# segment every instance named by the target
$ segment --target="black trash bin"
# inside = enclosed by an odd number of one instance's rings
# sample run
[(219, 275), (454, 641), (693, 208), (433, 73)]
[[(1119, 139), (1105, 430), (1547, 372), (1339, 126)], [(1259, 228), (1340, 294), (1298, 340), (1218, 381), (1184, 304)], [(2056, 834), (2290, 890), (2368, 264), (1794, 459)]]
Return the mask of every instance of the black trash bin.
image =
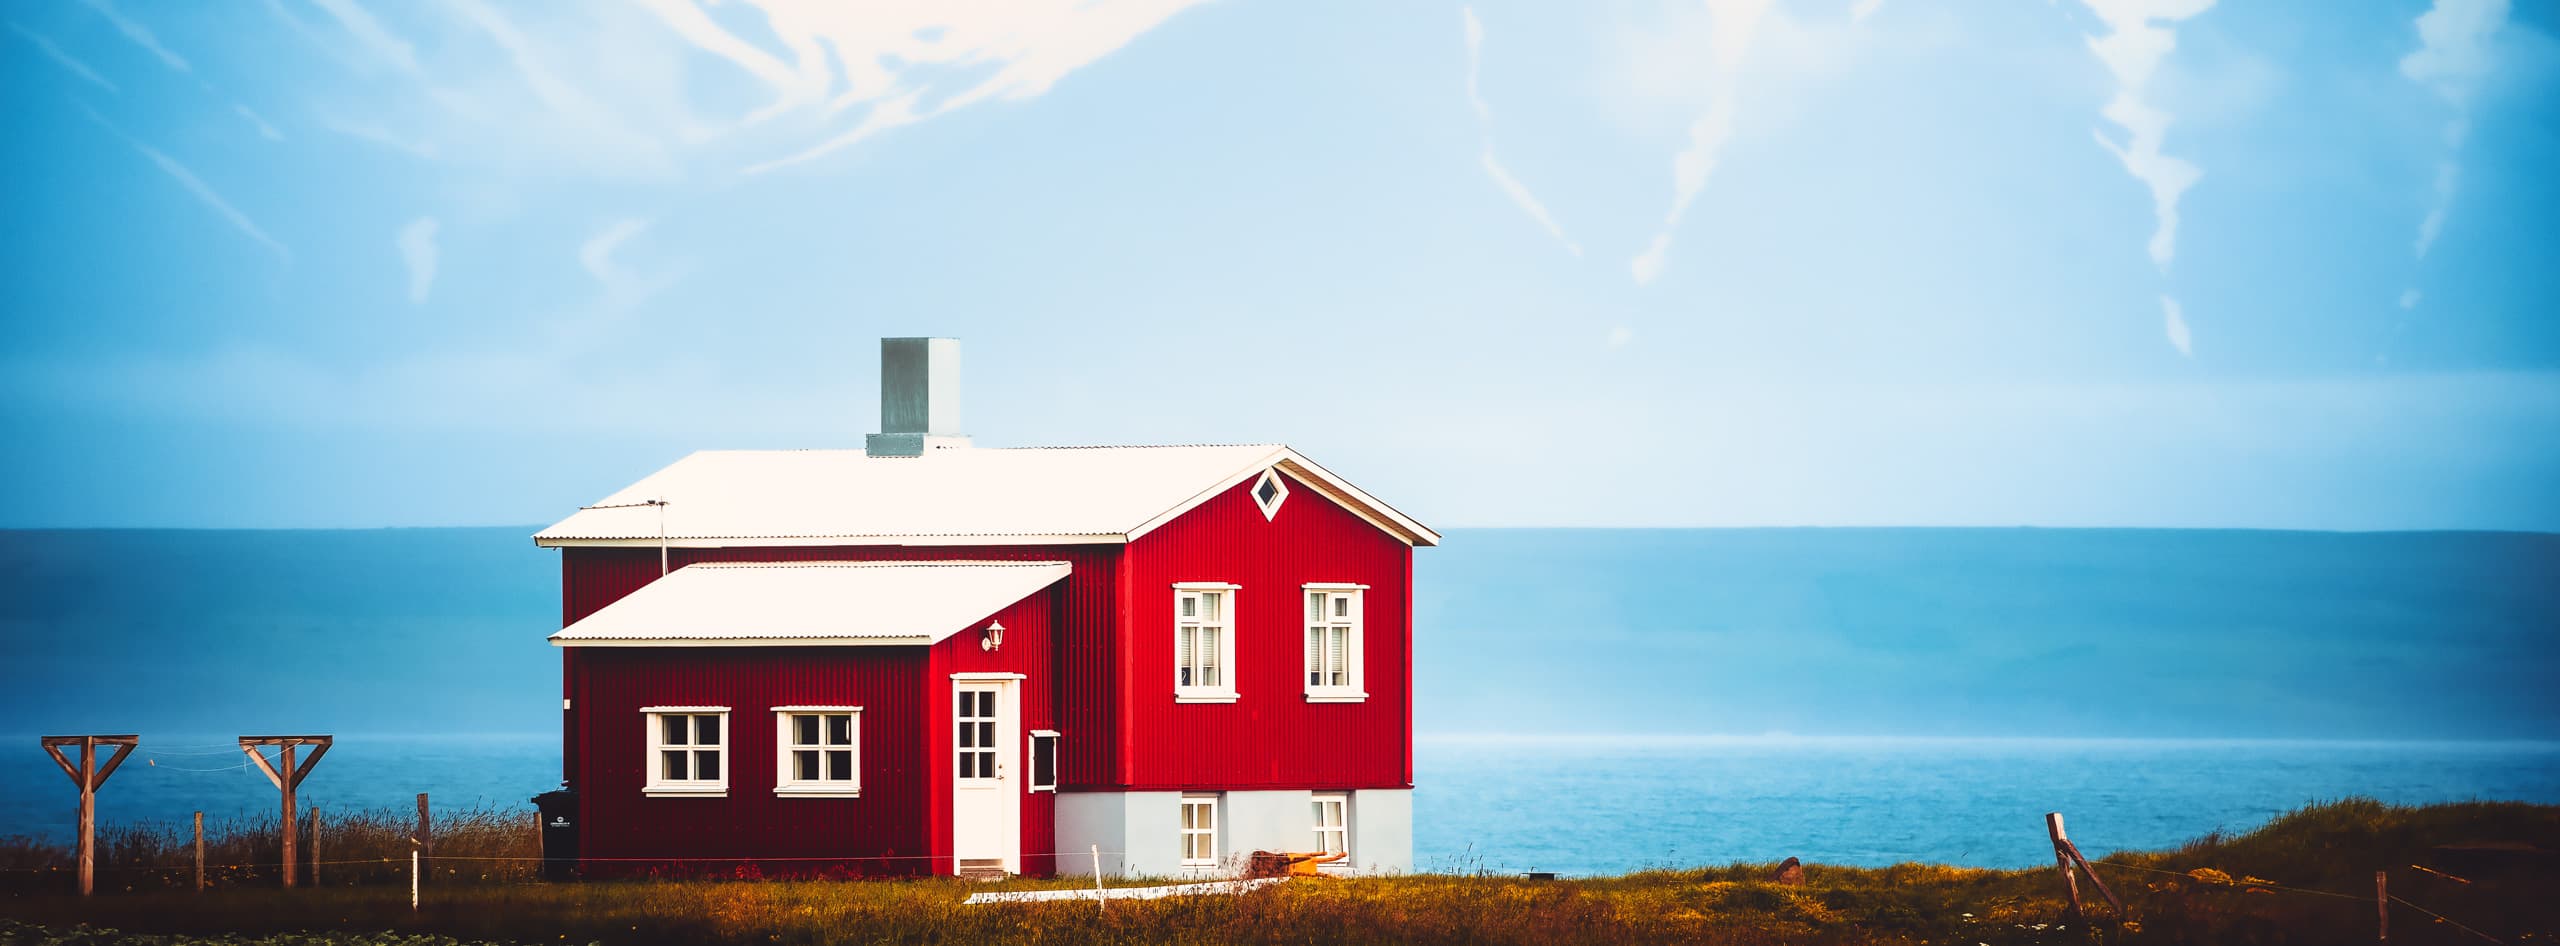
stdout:
[(575, 792), (564, 788), (534, 796), (530, 799), (537, 807), (541, 819), (542, 877), (550, 882), (575, 879), (579, 853), (579, 826)]

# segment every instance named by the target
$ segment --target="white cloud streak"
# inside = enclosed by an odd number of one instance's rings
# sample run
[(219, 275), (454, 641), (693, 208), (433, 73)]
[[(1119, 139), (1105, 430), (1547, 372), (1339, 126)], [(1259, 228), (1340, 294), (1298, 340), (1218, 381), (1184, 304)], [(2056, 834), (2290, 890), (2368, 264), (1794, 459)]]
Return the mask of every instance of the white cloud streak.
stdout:
[(408, 274), (408, 301), (413, 305), (421, 305), (427, 302), (437, 275), (439, 256), (437, 240), (439, 224), (434, 217), (421, 217), (402, 228), (394, 241)]
[(282, 262), (289, 264), (293, 261), (293, 253), (289, 248), (269, 235), (244, 213), (239, 210), (183, 164), (159, 150), (137, 142), (133, 145), (163, 171), (175, 179), (200, 201), (230, 222), (240, 232), (274, 252)]
[(1875, 13), (1883, 4), (1884, 0), (1856, 0), (1851, 11), (1851, 20), (1853, 24), (1861, 23)]
[(2174, 24), (2210, 10), (2215, 0), (2083, 0), (2111, 31), (2103, 37), (2090, 37), (2087, 44), (2118, 81), (2117, 93), (2101, 114), (2125, 131), (2125, 140), (2121, 144), (2096, 131), (2092, 133), (2099, 144), (2115, 155), (2133, 177), (2145, 184), (2154, 199), (2156, 227), (2147, 247), (2151, 260), (2165, 271), (2174, 259), (2179, 199), (2202, 175), (2194, 164), (2162, 153), (2162, 147), (2172, 115), (2145, 102), (2143, 93), (2159, 65), (2175, 47)]
[(2458, 190), (2461, 173), (2459, 155), (2469, 130), (2469, 111), (2472, 100), (2495, 65), (2492, 41), (2508, 20), (2508, 0), (2438, 0), (2413, 23), (2422, 44), (2398, 63), (2403, 76), (2436, 92), (2454, 112), (2444, 131), (2446, 155), (2437, 166), (2430, 206), (2420, 225), (2413, 249), (2423, 259), (2439, 236)]
[[(992, 5), (799, 3), (788, 0), (750, 0), (786, 53), (781, 56), (721, 26), (693, 0), (648, 0), (646, 6), (682, 38), (767, 84), (776, 98), (744, 116), (741, 125), (757, 125), (787, 113), (806, 112), (841, 129), (813, 146), (745, 168), (751, 175), (802, 163), (839, 151), (878, 133), (989, 100), (1023, 100), (1039, 96), (1069, 74), (1107, 56), (1199, 0), (1041, 0)], [(843, 128), (840, 116), (859, 107), (862, 116)]]
[(1480, 91), (1479, 81), (1483, 30), (1481, 22), (1471, 7), (1463, 7), (1462, 12), (1467, 55), (1466, 90), (1469, 102), (1478, 117), (1481, 130), (1480, 164), (1488, 176), (1510, 201), (1544, 229), (1571, 254), (1580, 257), (1583, 248), (1570, 238), (1541, 201), (1498, 158), (1491, 129), (1492, 111)]
[(1673, 160), (1674, 199), (1654, 240), (1629, 265), (1636, 283), (1649, 284), (1661, 273), (1675, 232), (1688, 209), (1707, 184), (1734, 129), (1738, 103), (1736, 87), (1759, 24), (1771, 5), (1771, 0), (1707, 0), (1710, 25), (1709, 49), (1714, 87), (1706, 109), (1689, 127), (1686, 143)]
[(46, 37), (12, 21), (9, 28), (36, 47), (46, 56), (65, 70), (112, 93), (120, 91), (117, 86), (84, 62), (72, 56)]
[(416, 75), (422, 72), (414, 45), (392, 33), (355, 0), (311, 0), (314, 4), (327, 13), (358, 41), (374, 61), (391, 67), (405, 74)]
[(244, 104), (235, 103), (233, 107), (235, 113), (245, 121), (251, 124), (262, 137), (269, 141), (281, 141), (285, 139), (280, 131), (263, 117)]
[(2183, 356), (2192, 358), (2192, 337), (2190, 329), (2183, 315), (2182, 307), (2174, 298), (2163, 296), (2161, 300), (2164, 317), (2164, 332), (2169, 343)]
[(114, 7), (110, 0), (86, 0), (87, 5), (109, 21), (127, 38), (151, 53), (173, 70), (184, 73), (192, 71), (187, 60), (167, 48), (148, 27), (130, 18)]

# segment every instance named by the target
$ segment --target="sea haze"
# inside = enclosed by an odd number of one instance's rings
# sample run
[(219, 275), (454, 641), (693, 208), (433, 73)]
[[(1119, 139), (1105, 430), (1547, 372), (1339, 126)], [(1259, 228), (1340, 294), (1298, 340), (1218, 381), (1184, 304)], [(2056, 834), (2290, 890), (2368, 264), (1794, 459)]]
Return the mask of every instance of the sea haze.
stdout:
[[(2168, 845), (2213, 828), (2244, 829), (2304, 802), (2359, 793), (2408, 803), (2476, 798), (2560, 801), (2560, 589), (2560, 535), (2074, 530), (1829, 529), (1823, 530), (1457, 530), (1416, 557), (1417, 864), (1598, 873), (1651, 865), (1792, 857), (1848, 863), (1930, 860), (2000, 867), (2034, 863), (2040, 813), (2063, 808), (2090, 850)], [(323, 805), (385, 808), (428, 790), (448, 804), (512, 804), (557, 784), (558, 657), (543, 637), (559, 625), (558, 559), (517, 528), (353, 531), (0, 531), (0, 705), (27, 756), (0, 771), (0, 835), (68, 832), (69, 788), (32, 745), (38, 733), (142, 732), (147, 746), (101, 794), (107, 821), (263, 814), (274, 794), (223, 742), (242, 732), (326, 732), (342, 738), (306, 790)]]

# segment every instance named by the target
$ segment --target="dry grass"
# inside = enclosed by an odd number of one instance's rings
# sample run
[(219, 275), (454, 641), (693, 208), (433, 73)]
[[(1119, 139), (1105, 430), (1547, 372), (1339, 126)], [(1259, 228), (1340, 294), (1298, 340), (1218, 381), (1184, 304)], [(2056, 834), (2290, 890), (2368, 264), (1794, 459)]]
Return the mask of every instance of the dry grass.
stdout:
[[(317, 848), (320, 882), (328, 886), (406, 883), (415, 813), (387, 809), (368, 811), (322, 811)], [(138, 822), (100, 827), (96, 867), (97, 886), (101, 891), (129, 892), (192, 887), (194, 858), (191, 823)], [(278, 885), (281, 844), (275, 817), (261, 819), (208, 821), (205, 828), (207, 883), (214, 888), (254, 888)], [(474, 858), (539, 858), (539, 832), (529, 811), (490, 808), (435, 811), (431, 825), (438, 856)], [(75, 851), (63, 845), (14, 836), (0, 839), (0, 892), (23, 892), (63, 888), (73, 876)], [(524, 860), (453, 861), (438, 867), (440, 882), (526, 882), (535, 878), (537, 864)], [(307, 877), (314, 849), (307, 833), (299, 853)]]
[[(2132, 919), (2069, 925), (2054, 870), (1989, 871), (1916, 864), (1870, 869), (1809, 865), (1801, 888), (1769, 883), (1774, 865), (1750, 864), (1562, 881), (1447, 875), (1295, 881), (1248, 895), (1133, 902), (962, 906), (966, 894), (992, 888), (944, 879), (881, 881), (632, 881), (550, 885), (498, 879), (430, 885), (425, 910), (409, 913), (405, 887), (347, 886), (313, 890), (234, 889), (198, 897), (181, 891), (147, 890), (84, 902), (55, 892), (0, 898), (0, 914), (62, 930), (83, 923), (165, 933), (219, 931), (261, 935), (296, 930), (386, 930), (527, 943), (1247, 943), (1584, 944), (1645, 942), (1726, 944), (2327, 943), (2372, 941), (2371, 873), (2390, 868), (2395, 892), (2513, 944), (2548, 942), (2560, 929), (2560, 865), (2526, 856), (2477, 872), (2468, 886), (2408, 869), (2433, 857), (2435, 845), (2490, 840), (2560, 849), (2560, 806), (2474, 804), (2403, 808), (2353, 800), (2304, 809), (2243, 837), (2210, 836), (2175, 851), (2111, 856), (2099, 868), (2129, 905)], [(2479, 942), (2395, 903), (2393, 943)], [(1082, 886), (1076, 879), (1011, 881), (993, 888)], [(2341, 895), (2334, 898), (2247, 884), (2250, 877)]]

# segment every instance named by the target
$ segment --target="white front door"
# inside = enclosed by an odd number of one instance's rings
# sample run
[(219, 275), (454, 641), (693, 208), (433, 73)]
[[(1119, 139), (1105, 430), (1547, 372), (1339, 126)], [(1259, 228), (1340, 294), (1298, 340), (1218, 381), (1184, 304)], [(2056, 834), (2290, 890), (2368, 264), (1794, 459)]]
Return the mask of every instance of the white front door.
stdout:
[(1020, 739), (1013, 686), (1007, 681), (954, 681), (952, 751), (955, 873), (995, 867), (1010, 873), (1020, 873), (1020, 770), (1014, 748)]

